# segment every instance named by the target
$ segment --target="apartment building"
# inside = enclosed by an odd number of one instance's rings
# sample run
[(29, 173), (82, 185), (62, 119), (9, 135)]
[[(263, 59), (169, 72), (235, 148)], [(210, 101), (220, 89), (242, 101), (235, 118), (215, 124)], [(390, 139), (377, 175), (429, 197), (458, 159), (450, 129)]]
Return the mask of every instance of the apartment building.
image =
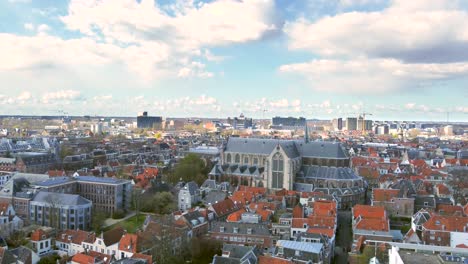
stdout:
[(29, 204), (30, 217), (29, 219), (31, 223), (37, 224), (43, 226), (47, 226), (60, 229), (75, 229), (86, 230), (91, 228), (91, 214), (92, 202), (78, 195), (47, 192), (41, 191), (36, 194)]

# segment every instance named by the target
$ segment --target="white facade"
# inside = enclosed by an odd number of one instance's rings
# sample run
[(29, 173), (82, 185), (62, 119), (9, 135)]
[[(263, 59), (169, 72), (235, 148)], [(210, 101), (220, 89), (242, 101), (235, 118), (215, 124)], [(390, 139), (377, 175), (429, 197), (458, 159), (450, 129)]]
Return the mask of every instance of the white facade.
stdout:
[(389, 249), (389, 264), (404, 264), (403, 260), (402, 260), (400, 255), (399, 253), (399, 249), (397, 247), (393, 246), (391, 247), (393, 248)]
[(116, 255), (118, 251), (118, 242), (112, 245), (105, 245), (103, 238), (99, 237), (93, 242), (95, 243), (87, 243), (83, 242), (83, 248), (86, 250), (92, 250), (97, 252), (106, 254), (111, 255)]
[[(450, 245), (451, 247), (455, 247), (458, 245), (465, 244), (463, 245), (468, 245), (468, 232), (451, 232), (450, 235)], [(468, 227), (467, 228), (468, 230)]]
[(33, 247), (37, 250), (37, 254), (40, 255), (42, 255), (52, 250), (52, 243), (51, 238), (45, 238), (39, 241), (31, 241), (33, 245)]

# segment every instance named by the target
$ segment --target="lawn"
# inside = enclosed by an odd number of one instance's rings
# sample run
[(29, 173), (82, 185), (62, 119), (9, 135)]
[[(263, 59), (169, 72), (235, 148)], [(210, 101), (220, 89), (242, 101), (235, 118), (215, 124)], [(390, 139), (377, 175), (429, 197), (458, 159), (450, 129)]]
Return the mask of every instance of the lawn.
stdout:
[(117, 227), (121, 227), (125, 229), (128, 233), (134, 233), (139, 229), (141, 228), (146, 216), (145, 214), (141, 214), (137, 216), (135, 216), (131, 217), (123, 221), (107, 227), (103, 230), (106, 231), (113, 229)]

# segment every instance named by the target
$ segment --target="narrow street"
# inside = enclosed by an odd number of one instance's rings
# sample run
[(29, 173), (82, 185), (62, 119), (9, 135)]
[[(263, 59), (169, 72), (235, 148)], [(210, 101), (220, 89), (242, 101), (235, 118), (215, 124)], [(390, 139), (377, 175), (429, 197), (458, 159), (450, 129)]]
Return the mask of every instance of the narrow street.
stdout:
[(338, 211), (338, 228), (337, 235), (336, 239), (335, 256), (333, 263), (340, 264), (344, 264), (348, 263), (348, 254), (347, 250), (351, 247), (352, 243), (351, 217), (351, 211)]

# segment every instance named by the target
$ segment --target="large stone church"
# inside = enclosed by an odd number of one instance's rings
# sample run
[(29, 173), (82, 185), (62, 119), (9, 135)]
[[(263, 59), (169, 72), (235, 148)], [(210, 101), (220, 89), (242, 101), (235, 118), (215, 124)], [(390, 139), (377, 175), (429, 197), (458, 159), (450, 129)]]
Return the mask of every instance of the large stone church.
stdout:
[(349, 205), (356, 203), (364, 193), (365, 183), (363, 179), (352, 171), (349, 167), (350, 160), (347, 152), (340, 143), (332, 142), (310, 142), (306, 140), (292, 140), (231, 137), (224, 146), (221, 153), (221, 162), (214, 166), (210, 173), (211, 177), (219, 180), (224, 176), (235, 178), (242, 185), (256, 186), (276, 190), (282, 189), (304, 191), (321, 191), (349, 201)]

